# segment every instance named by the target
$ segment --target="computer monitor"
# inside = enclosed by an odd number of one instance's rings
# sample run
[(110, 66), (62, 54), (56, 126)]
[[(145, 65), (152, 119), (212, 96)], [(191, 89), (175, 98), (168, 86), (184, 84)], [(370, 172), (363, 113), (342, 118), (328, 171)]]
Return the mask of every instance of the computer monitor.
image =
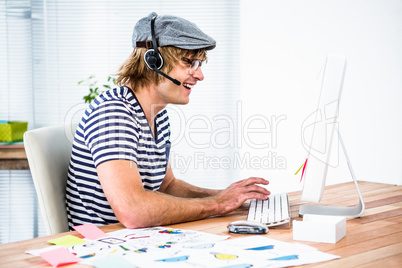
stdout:
[[(334, 215), (352, 217), (358, 217), (364, 212), (364, 203), (353, 172), (338, 126), (339, 104), (341, 96), (346, 66), (346, 56), (329, 54), (324, 65), (321, 75), (321, 87), (317, 110), (306, 119), (302, 127), (303, 144), (308, 152), (308, 157), (305, 163), (303, 178), (303, 186), (301, 200), (315, 203), (319, 203), (322, 197), (324, 190), (329, 167), (332, 163), (335, 167), (339, 159), (331, 159), (331, 152), (334, 145), (340, 144), (348, 165), (351, 174), (356, 186), (357, 192), (359, 196), (359, 204), (354, 207), (342, 207), (311, 205), (304, 205), (300, 207), (299, 215), (309, 214)], [(307, 136), (312, 137), (309, 139), (305, 140)], [(308, 129), (310, 135), (307, 135)], [(337, 137), (336, 141), (333, 137)]]

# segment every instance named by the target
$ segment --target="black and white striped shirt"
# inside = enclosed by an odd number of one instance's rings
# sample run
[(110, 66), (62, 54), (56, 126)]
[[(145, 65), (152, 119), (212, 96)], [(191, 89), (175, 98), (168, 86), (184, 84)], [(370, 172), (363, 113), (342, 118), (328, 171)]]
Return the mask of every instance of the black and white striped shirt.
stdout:
[(155, 191), (159, 189), (165, 175), (169, 157), (170, 147), (170, 127), (167, 113), (165, 109), (158, 113), (155, 118), (156, 136), (155, 138), (149, 126), (142, 108), (131, 89), (125, 86), (104, 92), (90, 104), (79, 124), (74, 139), (72, 153), (69, 167), (66, 191), (67, 209), (70, 229), (74, 226), (89, 223), (97, 225), (102, 225), (119, 222), (118, 221), (106, 198), (97, 175), (96, 167), (106, 161), (120, 159), (130, 160), (136, 163), (141, 177), (144, 189)]

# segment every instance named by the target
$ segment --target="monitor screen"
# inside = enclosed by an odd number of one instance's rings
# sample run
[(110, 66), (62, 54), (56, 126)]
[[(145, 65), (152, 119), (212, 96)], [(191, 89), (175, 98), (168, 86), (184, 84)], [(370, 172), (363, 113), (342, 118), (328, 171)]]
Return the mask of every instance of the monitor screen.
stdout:
[(337, 130), (339, 107), (346, 65), (346, 56), (329, 54), (320, 75), (320, 92), (318, 100), (318, 107), (304, 122), (302, 126), (302, 143), (308, 153), (308, 157), (304, 167), (302, 196), (300, 200), (317, 203), (321, 200), (326, 181), (328, 169), (332, 162), (334, 167), (337, 163), (338, 159), (331, 159), (331, 151), (337, 144)]

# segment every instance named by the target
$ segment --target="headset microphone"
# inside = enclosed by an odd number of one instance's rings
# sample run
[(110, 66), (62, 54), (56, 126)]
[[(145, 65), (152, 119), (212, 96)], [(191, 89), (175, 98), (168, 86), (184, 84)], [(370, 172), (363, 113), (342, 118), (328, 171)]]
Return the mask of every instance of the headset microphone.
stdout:
[(154, 68), (156, 69), (152, 69), (155, 71), (159, 74), (170, 80), (175, 84), (179, 86), (182, 84), (177, 80), (160, 71), (161, 70)]
[(144, 60), (147, 66), (152, 70), (170, 80), (175, 84), (179, 86), (182, 84), (179, 81), (160, 71), (163, 65), (163, 59), (157, 48), (157, 44), (155, 36), (154, 27), (155, 20), (157, 16), (154, 16), (151, 21), (151, 29), (153, 48), (146, 51), (144, 55)]

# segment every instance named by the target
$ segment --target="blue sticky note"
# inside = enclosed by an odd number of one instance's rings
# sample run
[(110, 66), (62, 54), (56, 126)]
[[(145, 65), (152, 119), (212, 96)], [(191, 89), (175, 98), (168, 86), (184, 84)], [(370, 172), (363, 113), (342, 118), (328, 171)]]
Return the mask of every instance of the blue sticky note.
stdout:
[(121, 256), (116, 256), (110, 255), (104, 258), (96, 259), (90, 262), (97, 268), (113, 268), (117, 267), (122, 268), (132, 268), (136, 267), (123, 257)]

